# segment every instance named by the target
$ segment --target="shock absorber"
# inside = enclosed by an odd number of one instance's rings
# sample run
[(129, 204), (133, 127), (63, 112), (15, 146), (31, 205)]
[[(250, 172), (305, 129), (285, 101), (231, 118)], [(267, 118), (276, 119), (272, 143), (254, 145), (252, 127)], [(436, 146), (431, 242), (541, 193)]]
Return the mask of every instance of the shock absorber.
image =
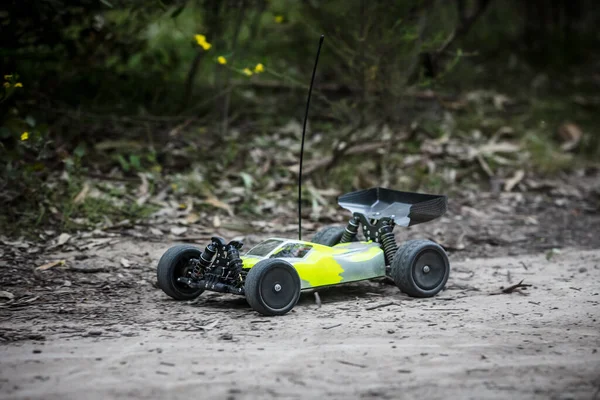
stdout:
[(340, 243), (348, 243), (353, 241), (357, 234), (359, 226), (359, 221), (357, 217), (353, 216), (349, 221), (341, 238)]
[(195, 265), (191, 276), (198, 279), (203, 269), (205, 269), (209, 267), (214, 257), (218, 250), (216, 241), (212, 241), (205, 249), (201, 254), (199, 260)]
[(382, 245), (387, 265), (390, 265), (395, 255), (398, 248), (395, 239), (393, 232), (393, 221), (391, 224), (386, 221), (384, 221), (382, 226), (379, 231), (380, 233), (380, 241)]
[(226, 248), (228, 261), (227, 266), (229, 272), (228, 276), (232, 276), (235, 281), (239, 277), (241, 272), (242, 272), (243, 262), (240, 257), (239, 250), (242, 246), (241, 242), (233, 241), (228, 244)]

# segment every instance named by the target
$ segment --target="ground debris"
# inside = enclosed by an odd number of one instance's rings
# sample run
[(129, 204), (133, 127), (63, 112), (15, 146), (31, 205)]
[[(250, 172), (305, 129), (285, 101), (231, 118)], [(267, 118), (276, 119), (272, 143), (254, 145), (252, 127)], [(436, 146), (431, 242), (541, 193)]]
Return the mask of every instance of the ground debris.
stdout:
[(527, 287), (531, 287), (534, 285), (530, 284), (525, 284), (521, 283), (525, 280), (522, 280), (518, 283), (505, 288), (501, 287), (501, 292), (497, 293), (491, 293), (491, 295), (504, 294), (510, 294), (514, 292), (515, 292), (519, 293), (523, 295), (527, 295), (527, 293), (522, 292), (521, 288), (522, 289), (526, 289)]
[(394, 302), (386, 302), (388, 303), (383, 303), (368, 307), (365, 308), (365, 310), (372, 310), (389, 306), (394, 305), (398, 305)]
[(318, 292), (314, 292), (315, 302), (318, 308), (320, 308), (322, 304), (321, 301), (320, 297)]
[(67, 260), (56, 260), (42, 265), (37, 267), (36, 266), (36, 270), (41, 270), (41, 271), (49, 269), (59, 265), (64, 265), (66, 261)]
[(367, 368), (367, 365), (355, 363), (343, 360), (336, 360), (337, 362), (342, 364), (356, 367), (361, 368)]
[(6, 291), (0, 291), (0, 298), (11, 300), (15, 297), (13, 293)]

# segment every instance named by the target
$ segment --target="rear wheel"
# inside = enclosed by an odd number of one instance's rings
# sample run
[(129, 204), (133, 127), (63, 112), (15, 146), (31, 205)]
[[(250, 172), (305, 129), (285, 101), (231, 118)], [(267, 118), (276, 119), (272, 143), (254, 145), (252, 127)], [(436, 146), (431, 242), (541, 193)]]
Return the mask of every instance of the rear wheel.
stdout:
[[(345, 227), (334, 226), (326, 227), (315, 234), (311, 242), (328, 246), (333, 246), (340, 243), (340, 241), (345, 231)], [(356, 236), (353, 241), (357, 241)]]
[(446, 286), (450, 271), (450, 266), (446, 253), (442, 247), (436, 243), (429, 240), (415, 240), (406, 243), (398, 249), (391, 264), (391, 277), (402, 292), (414, 297), (432, 297), (441, 291)]
[(245, 286), (245, 293), (247, 301), (254, 310), (264, 315), (270, 316), (281, 315), (285, 314), (291, 310), (299, 300), (301, 288), (301, 283), (300, 278), (295, 268), (288, 262), (278, 259), (267, 259), (259, 262), (251, 268), (246, 277)]
[(189, 245), (177, 245), (168, 249), (163, 255), (159, 261), (157, 269), (157, 274), (158, 286), (169, 296), (177, 300), (189, 300), (197, 297), (204, 291), (201, 289), (191, 288), (185, 284), (177, 281), (178, 277), (187, 277), (191, 269), (189, 263), (190, 259), (200, 257), (201, 251), (196, 247)]

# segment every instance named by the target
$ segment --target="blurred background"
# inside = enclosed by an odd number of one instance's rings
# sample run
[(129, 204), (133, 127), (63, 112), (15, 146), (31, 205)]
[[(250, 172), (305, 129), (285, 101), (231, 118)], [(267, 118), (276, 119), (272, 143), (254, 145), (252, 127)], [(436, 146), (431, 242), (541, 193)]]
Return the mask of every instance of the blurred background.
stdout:
[(326, 35), (312, 98), (304, 164), (304, 217), (315, 222), (338, 221), (341, 217), (334, 198), (343, 192), (375, 186), (460, 195), (472, 191), (509, 192), (533, 188), (549, 176), (586, 175), (597, 170), (600, 145), (597, 129), (600, 118), (600, 8), (595, 0), (410, 0), (396, 1), (338, 0), (148, 0), (11, 0), (0, 5), (0, 70), (4, 82), (0, 92), (0, 225), (5, 234), (55, 227), (65, 231), (112, 227), (153, 218), (180, 218), (181, 224), (204, 224), (219, 228), (223, 219), (294, 223), (297, 173), (304, 107), (319, 36)]

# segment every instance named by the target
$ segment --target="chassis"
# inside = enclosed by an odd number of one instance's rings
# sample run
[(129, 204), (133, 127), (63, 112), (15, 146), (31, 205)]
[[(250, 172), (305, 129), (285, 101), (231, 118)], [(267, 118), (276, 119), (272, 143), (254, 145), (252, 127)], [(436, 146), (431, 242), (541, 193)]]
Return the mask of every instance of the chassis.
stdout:
[[(396, 225), (405, 227), (432, 220), (444, 214), (447, 207), (447, 200), (445, 196), (397, 191), (383, 188), (373, 188), (343, 195), (338, 198), (339, 205), (354, 213), (345, 227), (328, 227), (318, 232), (311, 241), (270, 238), (256, 245), (244, 255), (239, 254), (244, 244), (239, 241), (227, 241), (215, 236), (203, 251), (193, 245), (176, 245), (167, 250), (159, 261), (157, 271), (158, 285), (168, 295), (177, 300), (188, 300), (197, 297), (205, 290), (245, 296), (251, 308), (264, 315), (282, 315), (290, 311), (298, 301), (302, 290), (388, 276), (394, 281), (401, 291), (413, 297), (432, 297), (443, 289), (450, 273), (448, 258), (443, 248), (434, 242), (427, 240), (411, 240), (397, 246), (393, 231)], [(365, 241), (358, 241), (357, 235), (361, 226)]]

